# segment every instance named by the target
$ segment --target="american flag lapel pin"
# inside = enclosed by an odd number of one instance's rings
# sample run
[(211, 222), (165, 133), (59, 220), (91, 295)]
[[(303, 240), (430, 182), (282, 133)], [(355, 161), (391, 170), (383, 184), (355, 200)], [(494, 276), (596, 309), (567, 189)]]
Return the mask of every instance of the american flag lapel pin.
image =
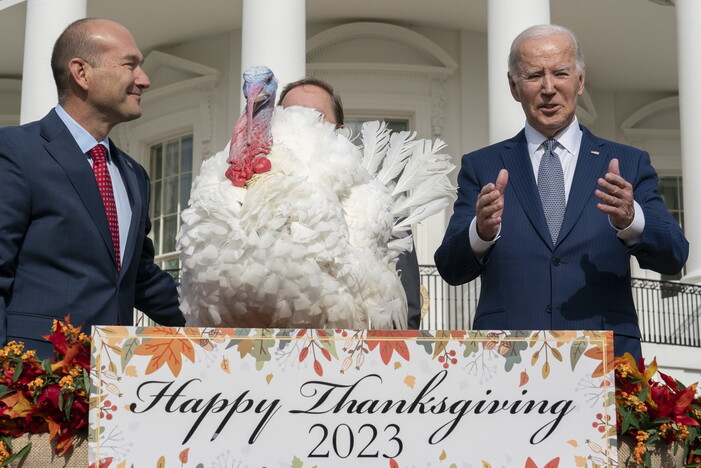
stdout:
[(127, 166), (128, 164), (129, 168), (133, 169), (133, 167), (130, 161), (127, 161)]
[(592, 149), (591, 154), (595, 155), (599, 155), (601, 153), (598, 151), (593, 151)]

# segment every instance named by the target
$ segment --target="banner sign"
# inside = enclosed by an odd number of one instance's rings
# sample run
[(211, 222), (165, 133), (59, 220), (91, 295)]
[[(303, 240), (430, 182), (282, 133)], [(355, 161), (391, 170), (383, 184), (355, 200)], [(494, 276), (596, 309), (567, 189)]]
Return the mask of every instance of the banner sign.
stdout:
[(617, 466), (612, 333), (592, 331), (437, 331), (237, 329), (138, 327), (94, 327), (90, 424), (90, 463), (94, 468), (187, 467), (198, 468), (259, 467), (324, 468), (353, 467), (511, 467), (537, 468)]

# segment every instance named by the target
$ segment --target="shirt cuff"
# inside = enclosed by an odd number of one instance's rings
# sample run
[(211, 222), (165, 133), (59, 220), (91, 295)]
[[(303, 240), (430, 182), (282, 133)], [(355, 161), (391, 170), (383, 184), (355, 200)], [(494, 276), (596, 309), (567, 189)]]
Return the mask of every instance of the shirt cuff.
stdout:
[(476, 222), (476, 217), (474, 217), (471, 222), (469, 229), (469, 235), (470, 245), (476, 258), (481, 262), (487, 252), (496, 242), (499, 239), (501, 230), (501, 225), (499, 225), (498, 232), (494, 239), (487, 241), (482, 240), (477, 233)]
[(641, 242), (645, 225), (645, 218), (642, 209), (638, 203), (634, 200), (634, 218), (630, 225), (624, 229), (620, 230), (615, 227), (611, 221), (609, 216), (609, 222), (612, 227), (616, 229), (618, 238), (622, 240), (628, 248)]

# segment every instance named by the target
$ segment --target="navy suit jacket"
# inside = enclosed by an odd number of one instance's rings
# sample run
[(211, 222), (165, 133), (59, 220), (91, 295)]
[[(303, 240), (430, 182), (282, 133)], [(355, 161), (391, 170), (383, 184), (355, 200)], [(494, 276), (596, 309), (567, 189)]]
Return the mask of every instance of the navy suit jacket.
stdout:
[(406, 251), (401, 253), (398, 258), (396, 268), (399, 273), (401, 282), (406, 294), (408, 310), (408, 318), (407, 316), (408, 329), (419, 329), (421, 321), (421, 309), (422, 303), (420, 288), (421, 285), (420, 278), (418, 261), (415, 248), (410, 251)]
[[(625, 350), (640, 356), (640, 332), (630, 284), (630, 257), (635, 256), (641, 267), (667, 274), (675, 274), (682, 268), (688, 255), (688, 244), (678, 224), (669, 213), (658, 193), (658, 178), (647, 153), (634, 148), (598, 138), (582, 127), (583, 137), (563, 222), (556, 246), (552, 245), (527, 148), (524, 130), (513, 138), (463, 156), (458, 182), (458, 198), (442, 244), (435, 254), (436, 265), (442, 277), (451, 285), (460, 285), (481, 275), (481, 291), (474, 321), (474, 329), (533, 330), (538, 329), (611, 330), (615, 332), (615, 353), (620, 356)], [(612, 158), (618, 158), (621, 176), (633, 185), (635, 199), (644, 212), (645, 224), (641, 242), (629, 248), (619, 239), (606, 214), (597, 209), (597, 179), (605, 175)], [(510, 173), (505, 193), (500, 237), (480, 263), (473, 253), (469, 241), (469, 226), (474, 216), (477, 197), (483, 185), (495, 182), (499, 171), (505, 168)]]
[(179, 310), (176, 286), (171, 277), (155, 265), (153, 243), (146, 237), (151, 227), (148, 215), (150, 184), (145, 170), (134, 160), (111, 144), (111, 157), (122, 175), (132, 208), (132, 218), (120, 272), (115, 265), (115, 254), (102, 200), (89, 162), (56, 112), (52, 111), (40, 121), (17, 127), (0, 128), (0, 342), (23, 340), (27, 349), (37, 349), (42, 357), (48, 356), (53, 348), (40, 337), (50, 333), (53, 319), (61, 319), (70, 313), (73, 325), (83, 325), (85, 333), (90, 333), (90, 326), (102, 324), (132, 324), (135, 305), (159, 323), (166, 325), (184, 325), (184, 320)]

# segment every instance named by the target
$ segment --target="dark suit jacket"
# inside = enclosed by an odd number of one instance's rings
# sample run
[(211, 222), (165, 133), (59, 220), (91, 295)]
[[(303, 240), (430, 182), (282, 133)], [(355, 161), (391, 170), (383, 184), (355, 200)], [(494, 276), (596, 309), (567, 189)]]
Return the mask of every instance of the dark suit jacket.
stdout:
[(0, 342), (22, 340), (28, 349), (38, 349), (41, 356), (47, 356), (53, 348), (40, 337), (49, 333), (54, 319), (70, 314), (73, 325), (83, 324), (85, 333), (90, 333), (90, 326), (98, 324), (131, 324), (135, 306), (160, 323), (166, 325), (183, 325), (184, 320), (179, 310), (176, 286), (170, 276), (155, 265), (153, 243), (146, 237), (151, 228), (148, 212), (150, 189), (149, 179), (143, 167), (112, 144), (110, 149), (113, 160), (121, 172), (131, 203), (132, 217), (125, 250), (122, 255), (122, 270), (117, 272), (113, 245), (101, 197), (89, 162), (56, 112), (52, 111), (40, 121), (17, 127), (0, 128)]
[(399, 255), (396, 268), (399, 273), (401, 282), (406, 294), (408, 309), (408, 329), (419, 329), (421, 321), (421, 302), (420, 283), (419, 266), (415, 248), (410, 252), (403, 252)]
[[(617, 356), (628, 350), (640, 355), (638, 318), (634, 307), (630, 281), (630, 256), (635, 256), (642, 267), (666, 274), (675, 274), (684, 266), (688, 253), (688, 244), (679, 226), (667, 210), (658, 192), (658, 179), (646, 152), (598, 138), (582, 127), (583, 138), (566, 210), (557, 245), (553, 246), (548, 231), (523, 131), (513, 138), (463, 156), (458, 182), (458, 198), (442, 244), (435, 254), (436, 265), (443, 278), (452, 285), (465, 283), (481, 275), (481, 292), (474, 322), (474, 329), (534, 330), (539, 329), (593, 329), (612, 330), (616, 333), (615, 352)], [(619, 158), (621, 176), (633, 185), (635, 199), (645, 215), (645, 226), (641, 243), (627, 247), (617, 236), (606, 215), (596, 208), (597, 179), (604, 176), (612, 158)], [(509, 179), (504, 195), (504, 207), (500, 237), (480, 263), (473, 254), (469, 241), (469, 225), (475, 214), (476, 199), (483, 185), (495, 181), (501, 168), (509, 170)]]

